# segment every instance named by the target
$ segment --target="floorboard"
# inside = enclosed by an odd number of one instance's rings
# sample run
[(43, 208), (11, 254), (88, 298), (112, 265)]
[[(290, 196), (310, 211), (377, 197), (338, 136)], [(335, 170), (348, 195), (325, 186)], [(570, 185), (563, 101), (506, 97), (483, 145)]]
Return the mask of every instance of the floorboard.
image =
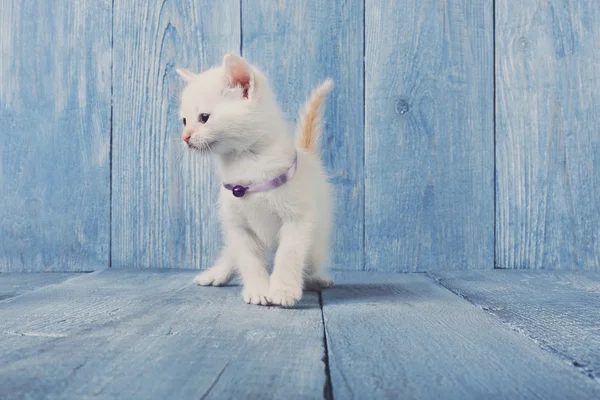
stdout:
[(67, 280), (82, 275), (78, 273), (0, 273), (0, 301), (2, 301), (19, 295), (30, 292), (36, 289), (49, 285), (57, 284)]
[(60, 285), (49, 286), (0, 303), (0, 379), (3, 399), (42, 398), (142, 398), (146, 399), (255, 398), (265, 399), (286, 398), (322, 398), (326, 378), (325, 374), (322, 319), (317, 294), (307, 293), (297, 308), (289, 310), (246, 305), (242, 301), (239, 287), (215, 288), (198, 287), (192, 284), (193, 271), (125, 270), (108, 270), (69, 280)]
[(545, 348), (555, 352), (582, 371), (600, 382), (600, 274), (578, 272), (505, 270), (475, 271), (435, 272), (434, 275), (442, 285), (498, 317), (502, 321), (536, 341)]
[(444, 288), (426, 276), (418, 274), (370, 274), (345, 272), (336, 276), (336, 286), (323, 292), (323, 310), (327, 337), (328, 355), (334, 399), (517, 399), (531, 399), (600, 398), (600, 385), (552, 353), (544, 350), (523, 335), (509, 329), (494, 317)]

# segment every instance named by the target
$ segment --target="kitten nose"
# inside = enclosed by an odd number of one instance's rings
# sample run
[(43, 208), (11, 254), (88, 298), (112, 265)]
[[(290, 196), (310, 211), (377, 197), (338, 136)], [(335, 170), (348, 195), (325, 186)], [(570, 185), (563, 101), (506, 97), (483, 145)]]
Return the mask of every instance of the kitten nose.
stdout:
[(188, 143), (191, 137), (191, 135), (186, 133), (186, 134), (183, 135), (182, 138), (186, 143)]

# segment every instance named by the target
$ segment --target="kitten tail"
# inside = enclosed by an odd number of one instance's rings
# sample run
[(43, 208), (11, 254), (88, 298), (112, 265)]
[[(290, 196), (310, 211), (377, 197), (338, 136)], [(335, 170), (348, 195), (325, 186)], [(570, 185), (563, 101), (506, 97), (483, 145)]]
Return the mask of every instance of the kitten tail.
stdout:
[(319, 142), (322, 130), (322, 104), (325, 100), (326, 96), (333, 87), (333, 80), (327, 79), (317, 88), (313, 91), (309, 99), (305, 104), (301, 113), (296, 133), (297, 146), (315, 154), (319, 154), (320, 150)]

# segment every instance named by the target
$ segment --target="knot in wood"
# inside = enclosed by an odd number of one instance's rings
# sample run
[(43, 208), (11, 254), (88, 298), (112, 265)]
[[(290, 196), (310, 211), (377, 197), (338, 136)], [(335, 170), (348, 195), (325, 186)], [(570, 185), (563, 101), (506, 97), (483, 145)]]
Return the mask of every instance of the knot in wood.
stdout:
[(407, 113), (409, 111), (410, 107), (408, 103), (405, 99), (398, 99), (396, 102), (395, 106), (395, 110), (398, 115), (403, 115)]

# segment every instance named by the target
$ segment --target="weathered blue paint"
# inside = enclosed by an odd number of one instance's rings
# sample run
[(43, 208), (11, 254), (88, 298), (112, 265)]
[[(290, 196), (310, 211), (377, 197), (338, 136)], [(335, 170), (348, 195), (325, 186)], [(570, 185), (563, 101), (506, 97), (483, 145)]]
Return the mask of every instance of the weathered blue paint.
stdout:
[(483, 308), (475, 307), (422, 274), (389, 274), (346, 272), (336, 274), (336, 286), (322, 292), (322, 308), (316, 293), (307, 292), (294, 310), (243, 304), (239, 287), (197, 287), (191, 283), (194, 271), (116, 269), (86, 274), (0, 274), (0, 295), (6, 287), (27, 287), (27, 293), (0, 301), (0, 379), (3, 399), (41, 398), (176, 398), (180, 399), (291, 398), (320, 399), (331, 393), (338, 399), (538, 398), (551, 399), (576, 398), (600, 398), (600, 385), (588, 376), (598, 379), (597, 299), (600, 281), (599, 275), (553, 274), (542, 271), (464, 271), (435, 273), (442, 284)]
[(220, 241), (216, 203), (219, 182), (214, 179), (209, 158), (191, 157), (189, 152), (178, 153), (181, 148), (178, 96), (183, 85), (175, 70), (179, 66), (199, 71), (220, 63), (225, 51), (239, 51), (239, 1), (162, 1), (158, 3), (139, 1), (134, 6), (130, 0), (115, 0), (114, 25), (115, 39), (114, 50), (114, 98), (112, 183), (112, 266), (194, 268), (208, 267), (215, 257)]
[[(179, 0), (154, 2), (113, 0), (89, 1), (57, 7), (43, 1), (0, 0), (0, 270), (92, 270), (109, 266), (207, 268), (215, 258), (221, 242), (215, 203), (218, 185), (209, 158), (181, 155), (177, 97), (182, 85), (174, 70), (178, 65), (197, 71), (219, 63), (225, 51), (239, 51), (268, 74), (284, 110), (292, 121), (310, 89), (327, 76), (334, 79), (337, 85), (327, 104), (323, 155), (335, 189), (337, 220), (331, 266), (337, 269), (395, 271), (492, 268), (501, 268), (578, 269), (600, 271), (600, 132), (599, 9), (593, 0), (529, 0), (516, 8), (510, 0), (496, 0), (496, 36), (494, 49), (493, 2), (454, 1), (451, 6), (432, 0), (238, 1)], [(496, 149), (494, 145), (494, 100), (496, 104)], [(497, 91), (494, 99), (494, 51)]]
[(58, 284), (69, 279), (70, 279), (81, 275), (77, 273), (57, 272), (51, 273), (0, 273), (0, 301), (15, 297), (49, 285)]
[(239, 287), (218, 288), (197, 286), (192, 283), (193, 271), (113, 269), (82, 276), (17, 297), (0, 302), (0, 378), (2, 399), (78, 399), (82, 398), (205, 399), (321, 399), (326, 381), (324, 358), (322, 317), (316, 293), (306, 293), (296, 309), (271, 308), (244, 304)]
[(41, 1), (2, 0), (0, 23), (0, 271), (49, 270), (73, 271), (107, 267), (109, 250), (109, 189), (111, 54), (111, 0), (70, 2), (57, 8), (53, 2)]
[(496, 166), (497, 236), (496, 250), (497, 266), (501, 268), (568, 269), (600, 271), (600, 49), (600, 8), (595, 0), (524, 1), (517, 8), (512, 0), (496, 0), (497, 116), (497, 162)]
[(493, 236), (494, 212), (493, 175), (494, 161), (493, 112), (493, 2), (452, 1), (452, 5), (433, 0), (387, 1), (367, 1), (365, 9), (365, 239), (366, 269), (385, 271), (417, 271), (441, 269), (493, 268), (494, 240)]
[[(343, 272), (336, 276), (336, 285), (322, 293), (323, 312), (327, 335), (328, 355), (334, 399), (533, 399), (600, 398), (600, 385), (573, 366), (541, 348), (535, 343), (518, 332), (513, 331), (497, 319), (438, 285), (431, 279), (421, 274), (387, 274), (356, 272)], [(545, 303), (549, 310), (566, 311), (564, 306)], [(589, 343), (573, 334), (573, 342), (585, 347)]]
[(434, 271), (433, 276), (444, 286), (487, 311), (497, 316), (511, 327), (531, 338), (543, 348), (551, 351), (600, 383), (600, 274), (588, 274), (558, 271), (550, 273), (546, 271), (494, 270), (496, 271)]
[(363, 166), (363, 35), (363, 0), (276, 1), (264, 1), (242, 0), (242, 54), (266, 73), (281, 105), (290, 120), (295, 120), (310, 91), (326, 78), (332, 78), (336, 86), (325, 104), (324, 133), (322, 140), (322, 154), (333, 185), (336, 199), (336, 228), (333, 235), (331, 267), (346, 269), (361, 269), (363, 264), (363, 209), (364, 189)]

